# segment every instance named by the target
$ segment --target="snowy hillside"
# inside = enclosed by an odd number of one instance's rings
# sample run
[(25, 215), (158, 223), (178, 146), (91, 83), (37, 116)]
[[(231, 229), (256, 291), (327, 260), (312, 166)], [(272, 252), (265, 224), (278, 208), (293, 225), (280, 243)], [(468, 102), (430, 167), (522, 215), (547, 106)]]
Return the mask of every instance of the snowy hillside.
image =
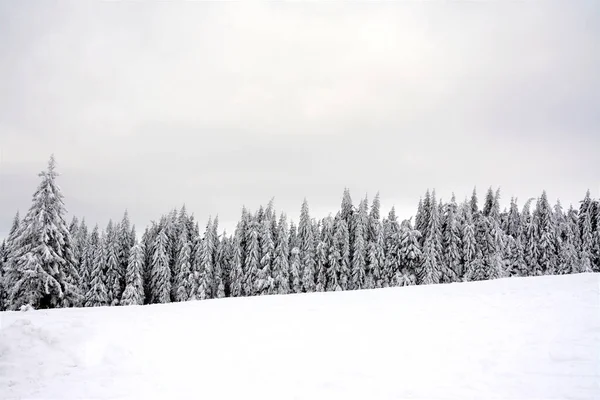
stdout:
[(0, 313), (0, 398), (59, 399), (192, 399), (460, 399), (600, 399), (600, 274), (575, 275), (501, 279), (492, 281), (330, 293), (226, 299), (146, 306), (112, 307)]

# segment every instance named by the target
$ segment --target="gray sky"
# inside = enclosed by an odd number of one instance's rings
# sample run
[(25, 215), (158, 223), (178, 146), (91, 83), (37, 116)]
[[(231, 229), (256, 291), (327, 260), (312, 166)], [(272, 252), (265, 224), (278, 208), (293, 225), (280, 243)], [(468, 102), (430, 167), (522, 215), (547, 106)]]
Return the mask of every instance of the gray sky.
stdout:
[(296, 218), (303, 198), (307, 197), (313, 216), (321, 217), (339, 208), (344, 186), (350, 187), (355, 201), (380, 189), (384, 212), (395, 204), (402, 218), (411, 216), (426, 188), (434, 188), (446, 200), (453, 190), (461, 201), (477, 185), (481, 200), (488, 186), (501, 186), (505, 205), (513, 194), (524, 201), (546, 189), (552, 202), (559, 197), (565, 206), (581, 199), (588, 187), (596, 198), (600, 191), (600, 3), (596, 1), (333, 3), (273, 3), (258, 5), (211, 3), (20, 2), (0, 0), (0, 237), (4, 236), (17, 209), (25, 213), (50, 153), (55, 153), (68, 210), (104, 227), (109, 218), (120, 219), (126, 207), (140, 231), (150, 220), (185, 202), (203, 224), (209, 215), (219, 214), (224, 226), (229, 227), (238, 219), (243, 203), (253, 209), (275, 196), (277, 208)]

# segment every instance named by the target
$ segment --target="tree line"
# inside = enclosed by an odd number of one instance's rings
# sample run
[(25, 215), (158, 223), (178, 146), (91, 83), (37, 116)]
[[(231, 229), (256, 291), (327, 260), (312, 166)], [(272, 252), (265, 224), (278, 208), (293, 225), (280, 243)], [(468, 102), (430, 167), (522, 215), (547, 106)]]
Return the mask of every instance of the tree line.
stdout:
[(460, 204), (452, 197), (448, 202), (438, 201), (435, 191), (427, 191), (420, 201), (414, 219), (399, 221), (393, 207), (386, 217), (381, 217), (379, 194), (369, 203), (366, 197), (354, 205), (348, 188), (344, 190), (340, 210), (319, 220), (311, 217), (308, 202), (304, 200), (297, 225), (284, 214), (276, 212), (273, 200), (254, 211), (244, 208), (234, 233), (219, 232), (218, 218), (210, 218), (202, 228), (185, 207), (173, 210), (148, 226), (139, 240), (126, 212), (119, 223), (110, 222), (103, 230), (96, 226), (91, 229), (76, 217), (67, 225), (64, 198), (58, 186), (55, 159), (51, 157), (47, 170), (40, 173), (41, 181), (33, 196), (31, 206), (22, 220), (17, 212), (8, 236), (0, 248), (0, 308), (15, 311), (24, 306), (39, 308), (136, 305), (231, 297), (367, 289), (494, 279), (505, 277), (600, 272), (600, 202), (587, 193), (577, 209), (571, 206), (565, 211), (559, 201), (551, 207), (545, 191), (536, 199), (528, 199), (520, 209), (514, 197), (508, 209), (500, 210), (500, 191), (488, 189), (480, 209), (476, 190)]

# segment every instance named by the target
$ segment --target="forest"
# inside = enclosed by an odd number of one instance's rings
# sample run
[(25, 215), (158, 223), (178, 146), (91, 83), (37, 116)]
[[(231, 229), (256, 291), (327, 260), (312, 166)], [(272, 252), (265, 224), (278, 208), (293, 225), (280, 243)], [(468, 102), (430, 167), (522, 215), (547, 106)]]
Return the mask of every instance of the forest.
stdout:
[(340, 209), (321, 219), (312, 218), (307, 200), (303, 201), (298, 224), (276, 211), (273, 200), (255, 210), (243, 209), (234, 233), (220, 232), (218, 217), (210, 218), (202, 228), (185, 206), (172, 210), (151, 223), (138, 238), (126, 211), (119, 222), (109, 221), (105, 228), (87, 226), (84, 218), (73, 217), (69, 224), (66, 220), (65, 200), (57, 183), (56, 161), (51, 157), (46, 170), (40, 173), (41, 180), (25, 216), (15, 216), (8, 236), (0, 246), (0, 309), (7, 310), (154, 304), (231, 297), (353, 290), (485, 280), (507, 277), (600, 272), (600, 202), (587, 192), (577, 206), (564, 210), (559, 201), (552, 207), (544, 191), (539, 197), (528, 199), (520, 208), (515, 198), (511, 198), (509, 208), (500, 210), (500, 190), (488, 189), (480, 207), (476, 190), (463, 202), (457, 203), (454, 194), (447, 203), (436, 197), (435, 190), (428, 190), (419, 202), (414, 219), (399, 221), (393, 207), (387, 216), (381, 216), (379, 195), (353, 203), (349, 189), (344, 189)]

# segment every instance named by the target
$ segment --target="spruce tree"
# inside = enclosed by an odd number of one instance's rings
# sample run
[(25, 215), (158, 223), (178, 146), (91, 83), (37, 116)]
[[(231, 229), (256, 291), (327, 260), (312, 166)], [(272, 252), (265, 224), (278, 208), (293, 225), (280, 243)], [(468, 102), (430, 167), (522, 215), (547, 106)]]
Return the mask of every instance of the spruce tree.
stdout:
[(367, 247), (367, 270), (370, 275), (369, 282), (369, 286), (373, 288), (379, 288), (384, 287), (386, 283), (385, 264), (385, 242), (382, 224), (380, 218), (380, 196), (378, 192), (373, 201), (369, 218), (369, 225)]
[(218, 232), (219, 219), (217, 215), (213, 221), (211, 229), (211, 238), (212, 244), (211, 248), (213, 260), (212, 290), (211, 294), (212, 298), (220, 298), (224, 297), (224, 284), (222, 278), (222, 266), (219, 261), (218, 254), (219, 241), (220, 243)]
[[(0, 310), (9, 309), (9, 295), (10, 289), (14, 283), (10, 281), (11, 277), (11, 268), (15, 268), (16, 257), (17, 251), (20, 250), (16, 245), (16, 241), (18, 236), (21, 222), (19, 212), (17, 212), (14, 218), (7, 238), (4, 242), (3, 258), (0, 262)], [(14, 273), (12, 277), (16, 279), (18, 276)]]
[(363, 289), (365, 287), (367, 275), (366, 268), (366, 253), (365, 232), (368, 228), (365, 223), (367, 220), (367, 205), (366, 200), (362, 200), (359, 205), (358, 213), (354, 214), (354, 234), (351, 270), (351, 275), (348, 289), (353, 290)]
[(144, 268), (144, 252), (141, 245), (134, 245), (130, 250), (129, 254), (128, 265), (126, 271), (126, 286), (121, 301), (121, 305), (142, 305), (144, 302), (144, 289), (142, 279), (142, 275)]
[(452, 194), (451, 200), (445, 209), (443, 228), (444, 254), (445, 264), (447, 268), (441, 279), (445, 282), (454, 282), (464, 275), (462, 260), (461, 259), (461, 236), (457, 213), (459, 213), (454, 194)]
[(290, 272), (289, 276), (290, 282), (289, 281), (290, 289), (291, 293), (302, 293), (302, 286), (300, 278), (300, 248), (294, 247), (291, 251), (291, 255), (289, 263), (290, 267)]
[(392, 207), (384, 224), (385, 256), (386, 257), (384, 271), (382, 274), (384, 278), (384, 287), (394, 285), (394, 279), (401, 270), (400, 263), (400, 225), (398, 222), (394, 207)]
[(420, 269), (422, 262), (422, 251), (420, 245), (420, 239), (421, 235), (420, 231), (413, 229), (409, 220), (402, 223), (399, 234), (398, 232), (399, 240), (395, 254), (402, 268), (396, 269), (392, 281), (392, 286), (404, 286), (417, 284), (417, 274)]
[(119, 292), (121, 293), (124, 291), (126, 283), (126, 274), (129, 262), (129, 254), (132, 247), (132, 229), (129, 218), (128, 212), (126, 209), (122, 220), (118, 227), (117, 237), (118, 271), (120, 286)]
[(423, 242), (423, 254), (421, 267), (418, 272), (418, 280), (420, 284), (434, 284), (439, 283), (442, 277), (442, 267), (441, 262), (442, 244), (441, 225), (439, 214), (439, 208), (436, 201), (435, 192), (434, 190), (431, 195), (427, 191), (425, 204), (427, 223), (426, 236)]
[(285, 294), (289, 293), (290, 289), (289, 264), (288, 234), (286, 218), (284, 214), (281, 214), (279, 221), (276, 239), (275, 255), (272, 266), (274, 282), (274, 293), (279, 294)]
[(470, 280), (471, 272), (478, 256), (477, 251), (477, 246), (475, 234), (475, 226), (472, 217), (472, 206), (468, 207), (463, 207), (462, 248), (463, 269), (464, 271), (463, 280), (467, 281)]
[(73, 241), (65, 222), (64, 216), (66, 212), (62, 193), (56, 183), (57, 171), (53, 155), (49, 161), (47, 170), (40, 173), (42, 180), (33, 196), (32, 204), (19, 229), (19, 234), (14, 243), (14, 251), (11, 255), (12, 259), (8, 273), (8, 281), (10, 285), (9, 302), (12, 309), (17, 309), (24, 305), (28, 304), (35, 308), (69, 307), (79, 304), (82, 298), (77, 286), (79, 278), (76, 268), (76, 262), (73, 252)]
[(214, 273), (214, 242), (212, 224), (212, 219), (209, 218), (205, 231), (203, 240), (201, 241), (199, 262), (198, 269), (196, 298), (199, 300), (209, 299), (213, 297)]
[(310, 293), (315, 291), (316, 284), (315, 279), (315, 250), (313, 230), (309, 212), (308, 201), (304, 199), (301, 209), (300, 219), (298, 229), (298, 236), (300, 247), (300, 266), (301, 280), (304, 292)]
[(192, 270), (192, 245), (188, 233), (187, 226), (182, 226), (180, 233), (180, 237), (177, 245), (178, 251), (178, 258), (175, 269), (177, 275), (175, 280), (176, 284), (174, 289), (175, 295), (175, 301), (181, 302), (190, 300), (192, 297), (192, 292), (194, 285), (194, 281), (195, 277)]
[(152, 260), (151, 273), (151, 284), (150, 286), (152, 303), (166, 303), (170, 302), (171, 296), (171, 270), (169, 266), (168, 241), (167, 230), (163, 227), (159, 232), (155, 240)]
[[(85, 307), (96, 307), (109, 305), (108, 296), (105, 281), (105, 266), (106, 262), (105, 249), (106, 234), (102, 232), (102, 235), (94, 249), (93, 254), (89, 254), (93, 259), (92, 266), (91, 279), (88, 290), (85, 295)], [(97, 225), (92, 236), (92, 240), (97, 231)]]
[(553, 212), (547, 198), (546, 192), (544, 191), (538, 200), (535, 212), (534, 219), (536, 225), (537, 237), (536, 243), (537, 247), (538, 260), (542, 273), (547, 274), (554, 274), (557, 268), (557, 264), (556, 236), (556, 230), (554, 223)]
[(244, 294), (243, 289), (243, 259), (240, 234), (239, 229), (235, 234), (233, 238), (232, 249), (232, 254), (230, 272), (230, 297), (239, 297)]
[(261, 251), (260, 268), (258, 272), (257, 292), (262, 295), (269, 294), (273, 294), (275, 291), (275, 285), (272, 272), (272, 264), (274, 257), (275, 249), (275, 245), (272, 238), (271, 223), (270, 210), (267, 209), (268, 214), (266, 214), (266, 218), (262, 221), (260, 228), (260, 239)]
[(105, 266), (106, 270), (105, 277), (106, 278), (105, 282), (108, 296), (109, 305), (118, 305), (121, 295), (121, 278), (119, 258), (119, 251), (118, 232), (111, 219), (106, 230), (107, 234), (105, 244), (105, 257), (106, 255)]

